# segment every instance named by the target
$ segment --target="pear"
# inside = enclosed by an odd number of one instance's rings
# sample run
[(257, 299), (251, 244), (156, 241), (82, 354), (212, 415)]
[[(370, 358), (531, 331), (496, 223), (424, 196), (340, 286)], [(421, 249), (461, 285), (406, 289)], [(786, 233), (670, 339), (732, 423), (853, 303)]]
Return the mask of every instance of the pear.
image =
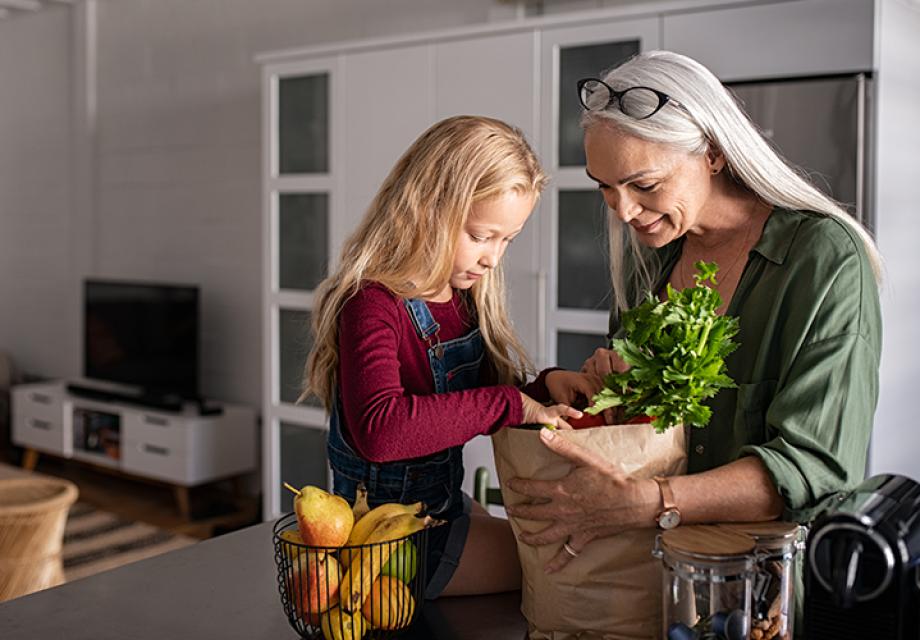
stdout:
[(286, 487), (295, 493), (294, 506), (300, 534), (304, 544), (314, 547), (340, 547), (346, 543), (354, 523), (352, 508), (344, 498), (333, 495), (320, 488), (308, 485), (298, 490), (285, 483)]

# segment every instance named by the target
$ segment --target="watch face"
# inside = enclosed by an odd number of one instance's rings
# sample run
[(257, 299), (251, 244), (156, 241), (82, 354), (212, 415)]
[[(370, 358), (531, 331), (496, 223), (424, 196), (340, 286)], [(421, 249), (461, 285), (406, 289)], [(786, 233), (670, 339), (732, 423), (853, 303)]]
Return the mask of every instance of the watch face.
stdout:
[(664, 511), (659, 515), (658, 522), (659, 527), (666, 530), (675, 528), (679, 525), (681, 517), (679, 512), (675, 509), (669, 509)]

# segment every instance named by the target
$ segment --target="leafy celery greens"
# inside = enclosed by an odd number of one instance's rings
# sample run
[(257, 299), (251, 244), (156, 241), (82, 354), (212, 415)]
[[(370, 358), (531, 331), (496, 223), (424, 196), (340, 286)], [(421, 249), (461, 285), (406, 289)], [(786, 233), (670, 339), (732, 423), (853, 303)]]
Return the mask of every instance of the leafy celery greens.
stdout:
[(726, 372), (725, 359), (738, 345), (732, 338), (738, 333), (738, 319), (716, 314), (723, 300), (717, 291), (704, 284), (707, 280), (716, 285), (717, 263), (696, 262), (695, 286), (678, 291), (667, 285), (667, 300), (659, 301), (651, 291), (646, 302), (623, 313), (622, 322), (626, 337), (612, 340), (612, 347), (631, 368), (626, 372), (609, 374), (605, 379), (605, 388), (595, 395), (587, 413), (596, 414), (608, 408), (624, 407), (626, 419), (643, 414), (654, 418), (652, 423), (658, 434), (677, 424), (688, 424), (698, 427), (706, 427), (711, 417), (711, 409), (701, 403), (722, 389), (736, 386)]

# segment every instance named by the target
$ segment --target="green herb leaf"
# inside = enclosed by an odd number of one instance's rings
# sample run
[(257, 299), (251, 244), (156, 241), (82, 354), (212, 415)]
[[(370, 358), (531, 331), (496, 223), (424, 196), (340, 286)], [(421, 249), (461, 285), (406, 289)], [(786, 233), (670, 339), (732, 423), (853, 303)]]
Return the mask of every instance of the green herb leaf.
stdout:
[(612, 347), (631, 368), (625, 372), (607, 375), (604, 387), (593, 399), (586, 413), (595, 414), (612, 407), (624, 406), (626, 418), (642, 415), (653, 417), (653, 425), (660, 434), (673, 425), (682, 424), (704, 427), (711, 420), (711, 410), (703, 401), (716, 395), (719, 390), (737, 386), (726, 373), (725, 358), (739, 346), (733, 339), (738, 331), (738, 318), (718, 315), (717, 310), (722, 304), (721, 295), (706, 283), (716, 284), (717, 263), (696, 262), (695, 286), (678, 291), (667, 285), (665, 301), (658, 301), (650, 291), (646, 301), (623, 314), (622, 323), (626, 337), (612, 340)]

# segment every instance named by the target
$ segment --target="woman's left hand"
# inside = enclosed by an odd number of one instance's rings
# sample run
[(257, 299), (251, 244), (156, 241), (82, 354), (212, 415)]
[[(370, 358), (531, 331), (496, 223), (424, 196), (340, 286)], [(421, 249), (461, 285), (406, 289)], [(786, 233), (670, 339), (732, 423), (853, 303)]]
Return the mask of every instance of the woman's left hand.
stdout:
[[(558, 480), (542, 480), (511, 478), (507, 484), (511, 490), (538, 501), (507, 506), (507, 513), (519, 518), (550, 522), (547, 527), (537, 532), (520, 534), (521, 541), (536, 546), (564, 542), (576, 555), (594, 538), (608, 536), (630, 528), (654, 526), (656, 516), (660, 508), (660, 493), (654, 480), (639, 480), (627, 475), (595, 454), (547, 429), (540, 431), (542, 441), (548, 448), (571, 461), (575, 466), (568, 475)], [(563, 547), (546, 566), (546, 572), (558, 571), (575, 557)]]

